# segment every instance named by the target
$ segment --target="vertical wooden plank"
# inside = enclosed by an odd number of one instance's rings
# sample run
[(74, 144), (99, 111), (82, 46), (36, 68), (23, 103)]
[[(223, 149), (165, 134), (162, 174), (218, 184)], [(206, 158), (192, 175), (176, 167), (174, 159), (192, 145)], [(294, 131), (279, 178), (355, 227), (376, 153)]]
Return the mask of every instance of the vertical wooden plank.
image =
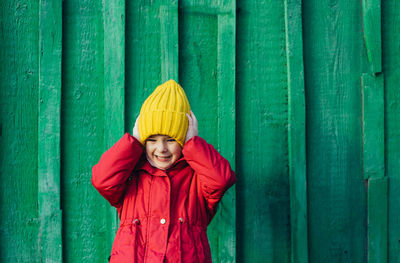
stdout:
[(360, 4), (355, 1), (303, 0), (303, 32), (306, 104), (306, 122), (307, 132), (306, 137), (307, 167), (309, 250), (309, 262), (366, 262), (367, 238), (366, 219), (367, 204), (362, 172), (361, 105), (360, 78), (363, 67), (363, 41)]
[(382, 63), (381, 24), (381, 0), (362, 0), (362, 11), (363, 25), (365, 45), (367, 50), (368, 59), (370, 63), (371, 69), (374, 73), (382, 71)]
[(39, 49), (39, 2), (23, 0), (2, 0), (0, 4), (0, 140), (0, 177), (2, 189), (0, 195), (0, 253), (2, 262), (40, 262), (40, 254), (38, 238), (40, 224), (38, 216), (38, 132), (37, 128), (38, 120), (38, 90), (39, 78), (38, 71)]
[(160, 43), (161, 51), (161, 81), (162, 83), (170, 79), (173, 79), (178, 82), (179, 63), (178, 48), (178, 1), (172, 1), (167, 5), (160, 5), (160, 37), (161, 45)]
[(388, 230), (387, 226), (388, 218), (387, 216), (388, 212), (388, 181), (386, 177), (381, 177), (379, 178), (373, 177), (368, 180), (368, 263), (384, 263), (388, 262)]
[(387, 204), (388, 200), (387, 193), (387, 181), (385, 177), (384, 125), (384, 91), (383, 74), (377, 75), (374, 74), (382, 71), (382, 66), (381, 25), (381, 0), (362, 0), (362, 6), (363, 24), (365, 45), (370, 68), (368, 73), (362, 74), (362, 98), (363, 158), (363, 166), (364, 178), (368, 180), (368, 262), (387, 262), (388, 257), (387, 244), (388, 240), (387, 231), (388, 221)]
[(363, 151), (363, 171), (365, 179), (372, 178), (381, 178), (385, 176), (384, 149), (384, 90), (383, 75), (375, 76), (365, 72), (362, 76), (362, 105)]
[(290, 197), (291, 238), (291, 263), (308, 263), (308, 242), (307, 209), (307, 192), (306, 169), (306, 152), (305, 101), (303, 56), (302, 21), (301, 1), (289, 0), (285, 0), (285, 7), (286, 46), (287, 57), (288, 73), (288, 129), (289, 163)]
[(178, 62), (179, 58), (178, 51), (178, 0), (168, 1), (164, 0), (150, 1), (143, 0), (141, 1), (132, 1), (126, 2), (126, 14), (127, 18), (126, 25), (126, 116), (126, 130), (131, 132), (143, 102), (152, 91), (159, 85), (165, 81), (171, 79), (178, 81)]
[(218, 17), (214, 11), (208, 12), (206, 6), (191, 6), (197, 4), (202, 4), (197, 1), (186, 0), (179, 2), (179, 76), (180, 82), (185, 90), (191, 105), (191, 107), (198, 120), (199, 126), (199, 134), (209, 143), (215, 146), (219, 145), (217, 133), (218, 125), (218, 119), (214, 116), (218, 111), (218, 62)]
[[(230, 162), (233, 168), (235, 167), (235, 66), (235, 1), (181, 1), (179, 7), (180, 12), (179, 23), (179, 37), (180, 79), (186, 91), (193, 110), (199, 122), (200, 135), (217, 148)], [(236, 262), (236, 239), (235, 190), (231, 189), (225, 195), (219, 207), (219, 211), (208, 228), (208, 233), (213, 261), (218, 262)]]
[[(104, 151), (108, 149), (124, 134), (125, 126), (125, 0), (117, 0), (115, 1), (103, 1), (103, 8), (104, 32)], [(111, 251), (112, 244), (119, 225), (118, 215), (114, 207), (110, 207), (109, 203), (104, 200), (104, 207), (106, 211), (104, 216), (108, 219), (106, 226), (109, 230), (108, 239), (108, 251)]]
[[(236, 5), (235, 1), (231, 1), (231, 12), (218, 15), (218, 49), (217, 68), (218, 72), (217, 77), (218, 93), (217, 97), (218, 103), (218, 135), (218, 143), (217, 147), (221, 154), (230, 162), (232, 169), (235, 169), (235, 155), (236, 151), (235, 132), (236, 128), (235, 124), (236, 118), (235, 99), (236, 101), (235, 82), (235, 41)], [(235, 186), (226, 192), (221, 204), (217, 215), (213, 220), (213, 224), (210, 229), (210, 233), (218, 229), (217, 244), (212, 244), (217, 246), (218, 250), (214, 250), (214, 259), (218, 262), (236, 262), (236, 192)]]
[(288, 115), (287, 62), (285, 28), (285, 12), (284, 1), (237, 1), (238, 9), (237, 14), (236, 73), (237, 111), (236, 132), (236, 168), (238, 176), (238, 182), (236, 186), (237, 218), (237, 262), (290, 262), (291, 241), (290, 236), (290, 199), (288, 169)]
[(388, 222), (387, 205), (388, 200), (387, 181), (385, 177), (385, 163), (384, 158), (385, 154), (384, 147), (384, 102), (383, 73), (377, 76), (366, 73), (362, 75), (362, 107), (363, 153), (363, 169), (364, 177), (368, 182), (368, 263), (378, 262), (387, 263), (387, 244), (388, 240), (387, 231)]
[[(152, 1), (142, 0), (140, 1), (126, 1), (126, 71), (125, 108), (126, 112), (125, 117), (125, 123), (126, 131), (132, 132), (133, 127), (140, 110), (141, 105), (147, 97), (156, 87), (162, 83), (162, 69), (165, 65), (162, 59), (161, 44), (164, 43), (161, 39), (162, 35), (160, 32), (162, 27), (160, 20), (160, 5), (164, 4), (164, 0)], [(173, 55), (168, 58), (168, 63), (172, 63), (169, 58), (173, 59)], [(167, 45), (173, 43), (171, 39), (171, 42), (166, 42)], [(171, 75), (165, 74), (165, 79)], [(169, 10), (166, 6), (164, 11)], [(168, 36), (172, 39), (174, 36)], [(175, 71), (169, 68), (167, 70)]]
[(40, 262), (62, 262), (62, 212), (60, 208), (60, 200), (61, 196), (60, 185), (60, 150), (61, 96), (61, 73), (62, 5), (61, 1), (55, 1), (41, 0), (39, 5), (39, 46), (40, 50), (39, 63), (39, 109), (38, 132), (38, 200), (40, 225), (39, 240), (41, 256)]
[(125, 1), (121, 0), (105, 2), (103, 8), (104, 30), (104, 108), (105, 118), (104, 122), (105, 140), (105, 148), (107, 149), (113, 145), (124, 133), (124, 113), (125, 105), (124, 101), (125, 73)]
[(109, 224), (109, 206), (105, 207), (105, 201), (91, 185), (91, 167), (98, 162), (104, 148), (104, 125), (105, 119), (104, 90), (104, 38), (103, 34), (104, 26), (102, 1), (80, 0), (63, 1), (63, 41), (62, 64), (62, 77), (61, 148), (61, 176), (63, 220), (63, 262), (105, 262), (110, 254), (109, 245), (110, 228)]
[(382, 58), (383, 65), (382, 66), (385, 77), (384, 81), (385, 115), (385, 165), (386, 163), (385, 171), (389, 181), (388, 197), (389, 201), (388, 214), (388, 249), (389, 253), (388, 262), (393, 263), (400, 263), (400, 204), (399, 200), (400, 190), (400, 133), (400, 94), (399, 90), (400, 76), (400, 51), (399, 47), (400, 39), (400, 2), (396, 0), (389, 0), (387, 1), (382, 1)]

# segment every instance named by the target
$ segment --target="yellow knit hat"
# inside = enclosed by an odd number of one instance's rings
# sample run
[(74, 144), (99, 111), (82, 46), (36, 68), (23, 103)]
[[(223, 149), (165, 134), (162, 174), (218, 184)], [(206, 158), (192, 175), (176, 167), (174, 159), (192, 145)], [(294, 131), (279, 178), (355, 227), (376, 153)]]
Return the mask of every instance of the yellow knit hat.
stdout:
[(167, 135), (173, 138), (182, 146), (184, 145), (186, 133), (188, 128), (188, 121), (186, 113), (190, 114), (190, 106), (185, 93), (181, 86), (173, 80), (169, 80), (156, 88), (152, 94), (146, 99), (142, 106), (140, 111), (139, 126), (140, 141), (143, 145), (149, 136), (158, 134), (163, 135)]

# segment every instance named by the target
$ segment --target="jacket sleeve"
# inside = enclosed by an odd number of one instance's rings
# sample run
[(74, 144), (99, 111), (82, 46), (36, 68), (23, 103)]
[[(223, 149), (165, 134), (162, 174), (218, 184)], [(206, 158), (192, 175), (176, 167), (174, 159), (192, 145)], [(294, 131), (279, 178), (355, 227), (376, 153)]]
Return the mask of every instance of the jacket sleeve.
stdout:
[(124, 193), (127, 181), (133, 170), (140, 159), (143, 152), (143, 148), (139, 141), (129, 134), (127, 132), (123, 137), (102, 155), (99, 162), (92, 167), (92, 184), (98, 191), (112, 206), (119, 207), (121, 198)]
[(229, 162), (219, 154), (219, 153), (213, 146), (209, 144), (203, 139), (197, 136), (195, 136), (186, 143), (183, 148), (183, 153), (184, 157), (193, 170), (197, 173), (203, 195), (207, 203), (208, 208), (212, 215), (215, 214), (217, 205), (222, 198), (226, 190), (228, 190), (236, 181), (236, 177), (234, 172), (231, 168)]

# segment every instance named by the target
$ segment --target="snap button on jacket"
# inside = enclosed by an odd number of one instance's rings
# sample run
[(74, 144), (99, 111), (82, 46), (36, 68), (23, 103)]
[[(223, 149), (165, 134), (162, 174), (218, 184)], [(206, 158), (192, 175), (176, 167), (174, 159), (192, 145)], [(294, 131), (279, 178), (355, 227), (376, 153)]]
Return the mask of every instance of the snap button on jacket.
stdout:
[(197, 135), (184, 145), (181, 158), (168, 170), (161, 170), (151, 166), (144, 156), (142, 144), (133, 137), (126, 133), (118, 142), (103, 154), (99, 162), (92, 168), (92, 183), (99, 192), (112, 206), (116, 207), (120, 218), (120, 225), (113, 244), (110, 261), (115, 263), (132, 262), (211, 262), (211, 253), (206, 231), (208, 225), (215, 214), (217, 206), (226, 190), (236, 182), (236, 177), (229, 164), (213, 147)]

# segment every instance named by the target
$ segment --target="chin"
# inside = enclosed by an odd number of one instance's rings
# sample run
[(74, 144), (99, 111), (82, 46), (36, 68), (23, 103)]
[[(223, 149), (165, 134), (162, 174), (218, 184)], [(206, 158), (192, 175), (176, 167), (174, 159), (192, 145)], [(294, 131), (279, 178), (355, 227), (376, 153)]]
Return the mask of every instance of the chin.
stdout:
[(158, 169), (165, 170), (169, 169), (172, 165), (172, 164), (165, 165), (167, 164), (162, 165), (156, 164), (156, 166)]

